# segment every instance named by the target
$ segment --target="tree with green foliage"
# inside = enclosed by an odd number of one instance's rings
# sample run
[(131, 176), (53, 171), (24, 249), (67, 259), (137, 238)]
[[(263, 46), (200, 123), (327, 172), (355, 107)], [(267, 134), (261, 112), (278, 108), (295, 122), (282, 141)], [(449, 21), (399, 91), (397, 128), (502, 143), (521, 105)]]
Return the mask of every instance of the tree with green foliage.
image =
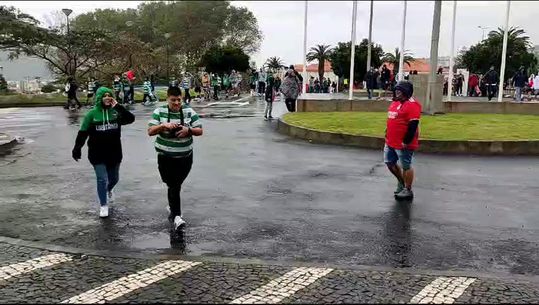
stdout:
[[(395, 75), (398, 73), (400, 66), (400, 59), (401, 53), (399, 49), (400, 48), (395, 48), (395, 54), (391, 53), (385, 53), (383, 57), (382, 56), (382, 61), (385, 62), (391, 63), (393, 66), (393, 72)], [(411, 63), (415, 60), (411, 53), (407, 50), (404, 50), (404, 54), (403, 63), (409, 67)]]
[[(337, 46), (333, 50), (329, 58), (329, 59), (332, 64), (332, 68), (335, 74), (340, 78), (350, 78), (351, 42), (339, 42)], [(355, 65), (354, 78), (357, 80), (364, 80), (366, 74), (366, 70), (368, 47), (368, 39), (363, 39), (360, 44), (355, 46)], [(378, 68), (382, 63), (381, 58), (383, 57), (384, 53), (381, 45), (373, 43), (371, 46), (371, 65)]]
[[(500, 67), (503, 43), (504, 30), (499, 28), (495, 31), (491, 31), (486, 39), (472, 46), (467, 50), (461, 53), (457, 58), (457, 63), (461, 64), (473, 73), (484, 73), (488, 71), (490, 66), (494, 66), (498, 71)], [(537, 67), (537, 59), (533, 53), (529, 51), (531, 44), (528, 36), (525, 36), (525, 31), (519, 28), (511, 27), (508, 32), (505, 80), (511, 78), (522, 65), (527, 69), (532, 69)]]
[(202, 57), (200, 62), (200, 66), (204, 66), (206, 71), (222, 74), (223, 73), (228, 73), (233, 69), (239, 72), (245, 72), (250, 68), (249, 63), (249, 56), (243, 52), (243, 50), (237, 47), (226, 46), (226, 47), (215, 46), (209, 49)]
[(0, 49), (9, 51), (9, 59), (14, 59), (22, 54), (40, 58), (45, 61), (52, 72), (59, 76), (77, 76), (82, 77), (91, 71), (99, 63), (94, 60), (98, 54), (111, 46), (113, 41), (108, 37), (106, 33), (98, 29), (70, 30), (69, 34), (63, 33), (61, 28), (44, 28), (39, 26), (39, 21), (27, 14), (22, 13), (18, 10), (12, 7), (0, 6)]
[(329, 60), (331, 55), (332, 49), (330, 45), (320, 45), (320, 44), (313, 47), (311, 47), (310, 52), (306, 54), (306, 59), (309, 61), (318, 61), (318, 68), (319, 80), (322, 81), (324, 74), (324, 67), (326, 60)]
[(267, 59), (264, 65), (264, 66), (272, 71), (276, 71), (280, 69), (285, 67), (283, 62), (280, 57), (271, 57)]

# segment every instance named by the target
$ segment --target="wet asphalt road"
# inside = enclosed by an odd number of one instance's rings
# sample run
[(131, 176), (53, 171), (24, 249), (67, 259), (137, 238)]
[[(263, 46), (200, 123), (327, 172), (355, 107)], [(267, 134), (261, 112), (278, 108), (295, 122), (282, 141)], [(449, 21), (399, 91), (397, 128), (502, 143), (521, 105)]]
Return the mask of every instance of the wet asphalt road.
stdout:
[[(151, 138), (146, 135), (146, 124), (153, 109), (135, 105), (136, 123), (123, 129), (124, 158), (110, 219), (99, 220), (93, 170), (86, 158), (87, 150), (83, 149), (83, 160), (77, 163), (71, 159), (71, 150), (83, 113), (69, 113), (60, 108), (0, 109), (0, 131), (24, 137), (25, 141), (0, 159), (0, 235), (79, 248), (145, 251), (149, 252), (264, 259), (279, 261), (323, 262), (346, 265), (367, 265), (539, 275), (539, 208), (537, 180), (539, 176), (538, 158), (527, 157), (509, 158), (417, 154), (414, 203), (396, 203), (393, 197), (395, 182), (385, 168), (380, 151), (311, 144), (287, 138), (274, 132), (274, 124), (262, 120), (263, 102), (252, 102), (241, 109), (227, 109), (228, 114), (239, 114), (239, 118), (208, 118), (203, 120), (205, 135), (195, 140), (195, 153), (193, 170), (185, 183), (182, 195), (184, 216), (188, 223), (183, 236), (171, 235), (166, 210), (166, 187), (160, 180)], [(278, 102), (274, 112), (284, 113), (284, 105)], [(224, 112), (202, 109), (206, 115)]]

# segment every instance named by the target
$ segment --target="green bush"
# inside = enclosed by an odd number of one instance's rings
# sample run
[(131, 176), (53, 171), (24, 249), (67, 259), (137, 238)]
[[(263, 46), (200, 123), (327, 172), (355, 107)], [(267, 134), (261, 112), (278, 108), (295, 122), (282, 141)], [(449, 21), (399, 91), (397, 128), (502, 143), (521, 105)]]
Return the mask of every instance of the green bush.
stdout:
[(56, 92), (57, 90), (57, 88), (52, 84), (48, 84), (44, 85), (41, 89), (41, 92), (45, 93), (49, 93)]

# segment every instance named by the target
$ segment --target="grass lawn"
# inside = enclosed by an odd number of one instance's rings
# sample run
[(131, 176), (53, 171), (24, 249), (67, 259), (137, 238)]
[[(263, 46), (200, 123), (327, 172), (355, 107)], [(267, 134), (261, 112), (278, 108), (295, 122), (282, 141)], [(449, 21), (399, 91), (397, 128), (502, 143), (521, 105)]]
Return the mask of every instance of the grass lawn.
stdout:
[[(435, 116), (422, 116), (420, 123), (420, 139), (445, 140), (539, 140), (539, 116), (527, 115), (493, 114), (446, 114)], [(363, 135), (383, 137), (385, 132), (387, 113), (383, 112), (309, 112), (305, 113), (289, 113), (284, 116), (284, 121), (290, 124), (315, 130), (356, 135)]]

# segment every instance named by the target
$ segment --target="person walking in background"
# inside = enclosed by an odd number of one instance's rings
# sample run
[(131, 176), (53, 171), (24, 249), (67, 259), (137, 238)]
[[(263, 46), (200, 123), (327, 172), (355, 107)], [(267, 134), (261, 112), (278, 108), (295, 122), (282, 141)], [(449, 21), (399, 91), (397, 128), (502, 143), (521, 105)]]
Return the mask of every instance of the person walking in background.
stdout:
[(275, 82), (274, 78), (272, 74), (269, 74), (267, 78), (267, 84), (264, 99), (265, 97), (266, 105), (264, 113), (264, 119), (266, 120), (271, 119), (269, 120), (273, 119), (272, 114), (272, 105), (274, 101), (275, 97)]
[(526, 83), (528, 80), (524, 66), (521, 66), (517, 72), (516, 72), (511, 81), (511, 85), (514, 86), (515, 90), (515, 97), (514, 97), (517, 102), (522, 102), (522, 99), (523, 89), (526, 85)]
[(121, 132), (121, 126), (130, 124), (134, 122), (135, 118), (133, 114), (127, 110), (114, 99), (112, 90), (106, 87), (100, 87), (96, 93), (94, 108), (87, 113), (84, 119), (76, 138), (75, 145), (72, 151), (72, 156), (75, 161), (81, 160), (81, 150), (88, 138), (88, 158), (95, 171), (97, 182), (97, 192), (100, 205), (100, 217), (108, 217), (109, 213), (109, 203), (114, 202), (114, 195), (113, 190), (119, 179), (119, 170), (122, 159)]
[(289, 112), (296, 112), (296, 100), (301, 90), (301, 84), (297, 76), (295, 71), (290, 68), (287, 72), (282, 84), (281, 92), (282, 92), (285, 98), (285, 103), (287, 108)]
[(96, 89), (97, 91), (95, 79), (90, 77), (88, 78), (87, 87), (87, 94), (86, 105), (89, 105), (91, 99), (93, 99)]
[(152, 102), (151, 91), (151, 83), (149, 77), (146, 77), (144, 82), (143, 85), (143, 95), (142, 104), (145, 105), (149, 104)]
[(266, 81), (267, 75), (263, 68), (260, 68), (260, 70), (258, 74), (258, 96), (264, 96), (265, 90)]
[(66, 104), (63, 109), (69, 109), (72, 100), (76, 101), (77, 107), (77, 108), (81, 109), (81, 104), (77, 96), (78, 85), (77, 84), (73, 77), (69, 77), (66, 84), (65, 89), (65, 90), (67, 94), (67, 99)]
[(258, 74), (256, 70), (254, 69), (252, 69), (250, 74), (249, 77), (250, 92), (250, 96), (254, 96), (256, 91), (257, 84), (258, 78)]
[(181, 89), (185, 90), (184, 91), (184, 100), (186, 104), (190, 104), (191, 99), (190, 90), (192, 86), (192, 78), (190, 73), (184, 71), (182, 74)]
[(377, 89), (376, 82), (378, 77), (378, 73), (374, 67), (371, 67), (369, 71), (367, 73), (365, 78), (366, 82), (367, 91), (368, 95), (368, 99), (371, 100), (372, 98), (372, 96), (373, 90)]
[(134, 70), (132, 69), (134, 68), (130, 68), (126, 73), (126, 75), (129, 85), (129, 95), (128, 102), (131, 104), (135, 102), (134, 91), (134, 84), (136, 79)]
[(169, 220), (173, 221), (175, 230), (181, 228), (185, 223), (182, 212), (180, 195), (183, 182), (187, 177), (191, 171), (193, 160), (193, 136), (201, 136), (203, 133), (202, 124), (198, 114), (188, 105), (182, 103), (181, 89), (176, 87), (170, 87), (167, 92), (167, 104), (159, 107), (152, 112), (152, 117), (148, 124), (148, 136), (157, 136), (154, 145), (157, 155), (158, 168), (162, 181), (167, 185), (168, 189), (167, 195), (170, 213)]
[(121, 103), (120, 93), (122, 89), (120, 76), (117, 74), (114, 75), (113, 83), (113, 87), (115, 98), (117, 102)]
[(538, 71), (533, 80), (533, 90), (534, 98), (536, 101), (539, 94), (539, 73)]
[(228, 99), (230, 93), (231, 85), (230, 76), (226, 73), (223, 74), (222, 82), (223, 86), (222, 85), (222, 90), (226, 91), (225, 92), (225, 99)]
[(275, 96), (279, 95), (280, 100), (282, 100), (281, 96), (280, 89), (282, 82), (279, 76), (278, 75), (275, 79), (275, 85), (274, 83), (275, 91)]
[(214, 91), (213, 95), (213, 99), (216, 100), (220, 99), (218, 97), (218, 96), (220, 84), (220, 78), (217, 73), (213, 73), (211, 79), (211, 86), (212, 86)]
[[(398, 180), (398, 185), (394, 194), (397, 199), (409, 199), (413, 197), (412, 186), (414, 178), (414, 171), (412, 165), (414, 151), (419, 147), (419, 122), (421, 114), (421, 106), (419, 102), (413, 98), (413, 86), (411, 82), (407, 81), (400, 81), (395, 87), (395, 96), (391, 104), (388, 109), (388, 116), (386, 126), (386, 131), (384, 153), (384, 161), (390, 171)], [(397, 165), (400, 160), (401, 166)]]
[(456, 89), (455, 87), (456, 96), (463, 96), (462, 91), (463, 87), (464, 77), (462, 74), (463, 73), (460, 73), (456, 75)]
[(478, 96), (477, 92), (479, 88), (478, 89), (479, 83), (479, 78), (476, 73), (472, 73), (469, 77), (468, 84), (468, 90), (469, 88), (468, 96), (472, 97), (474, 96)]
[(382, 88), (384, 91), (388, 90), (390, 82), (390, 77), (391, 73), (390, 71), (385, 64), (382, 66), (381, 77)]
[(488, 72), (484, 75), (484, 79), (485, 83), (487, 89), (488, 101), (491, 101), (492, 97), (496, 95), (497, 91), (497, 85), (499, 81), (498, 73), (494, 70), (494, 66), (491, 66)]

